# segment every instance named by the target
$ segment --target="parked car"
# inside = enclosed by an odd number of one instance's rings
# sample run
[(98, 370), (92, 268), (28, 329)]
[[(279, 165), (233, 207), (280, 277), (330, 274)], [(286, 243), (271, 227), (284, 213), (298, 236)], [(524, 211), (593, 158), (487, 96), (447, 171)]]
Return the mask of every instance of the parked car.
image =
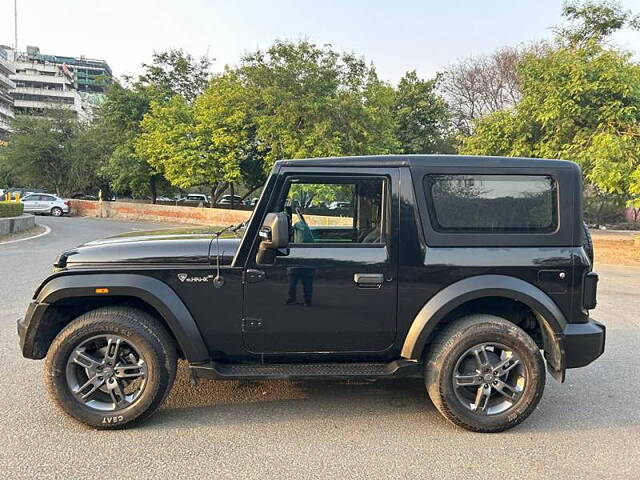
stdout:
[(241, 205), (242, 201), (242, 197), (241, 197), (237, 195), (233, 195), (233, 196), (229, 194), (230, 195), (224, 195), (218, 200), (217, 204), (220, 205), (231, 205), (232, 201), (231, 202), (232, 198), (234, 199), (233, 203), (235, 204), (233, 205)]
[(76, 194), (71, 197), (74, 199), (85, 200), (96, 201), (99, 199), (98, 196), (91, 194)]
[(176, 203), (179, 205), (197, 206), (199, 205), (208, 206), (210, 203), (208, 196), (203, 194), (189, 194), (182, 198), (178, 199)]
[(58, 217), (69, 213), (69, 202), (53, 194), (40, 194), (34, 193), (21, 198), (21, 202), (23, 203), (25, 212), (32, 213), (50, 214)]
[[(165, 399), (175, 379), (178, 358), (184, 358), (193, 379), (343, 378), (364, 379), (410, 376), (422, 378), (433, 404), (451, 423), (476, 432), (499, 432), (517, 425), (536, 410), (545, 388), (546, 371), (563, 383), (567, 370), (586, 366), (604, 353), (606, 328), (589, 316), (595, 306), (598, 276), (593, 270), (593, 247), (582, 220), (582, 175), (578, 164), (558, 160), (419, 155), (278, 161), (243, 235), (220, 238), (224, 231), (238, 231), (243, 224), (226, 227), (215, 234), (148, 232), (97, 241), (63, 252), (56, 260), (53, 273), (38, 287), (24, 318), (17, 323), (23, 356), (46, 360), (44, 377), (53, 400), (71, 417), (99, 429), (122, 428), (149, 416)], [(303, 208), (290, 209), (290, 200), (302, 187), (342, 190), (347, 183), (355, 193), (354, 221), (345, 226), (305, 215)], [(602, 394), (597, 376), (615, 374), (614, 365), (572, 378), (572, 389), (582, 399)], [(554, 388), (553, 402), (566, 401), (565, 409), (582, 408), (571, 403), (576, 397)]]
[(343, 210), (350, 209), (351, 207), (351, 202), (335, 201), (329, 204), (328, 209), (333, 210)]

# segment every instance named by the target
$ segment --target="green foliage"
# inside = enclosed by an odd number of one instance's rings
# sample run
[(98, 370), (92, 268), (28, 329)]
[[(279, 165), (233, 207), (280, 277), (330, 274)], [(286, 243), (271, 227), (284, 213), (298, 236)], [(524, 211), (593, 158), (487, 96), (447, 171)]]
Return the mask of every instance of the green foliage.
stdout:
[(0, 218), (14, 217), (22, 215), (23, 211), (23, 204), (18, 202), (12, 202), (0, 201)]
[(259, 50), (245, 56), (237, 68), (227, 67), (223, 73), (214, 77), (206, 90), (191, 103), (176, 97), (166, 103), (154, 102), (142, 123), (142, 132), (135, 143), (135, 153), (145, 158), (173, 184), (182, 188), (223, 183), (244, 183), (250, 191), (264, 182), (266, 173), (277, 159), (349, 155), (380, 154), (396, 152), (424, 153), (446, 150), (443, 133), (447, 120), (445, 103), (435, 94), (435, 81), (421, 81), (414, 72), (407, 74), (397, 90), (379, 79), (373, 67), (355, 55), (337, 53), (328, 46), (321, 47), (309, 42), (278, 41), (266, 51)]
[(95, 186), (99, 181), (95, 174), (98, 167), (99, 157), (96, 153), (98, 145), (92, 138), (88, 138), (88, 126), (79, 123), (67, 110), (52, 110), (44, 117), (18, 117), (13, 123), (14, 132), (8, 145), (3, 149), (1, 169), (5, 172), (4, 176), (13, 183), (42, 188), (63, 195), (67, 195), (88, 190)]
[(640, 16), (635, 15), (629, 10), (624, 10), (620, 3), (616, 1), (578, 1), (574, 0), (563, 4), (563, 16), (569, 20), (569, 25), (555, 29), (559, 39), (567, 41), (570, 45), (578, 45), (590, 41), (600, 42), (608, 37), (613, 33), (625, 27), (636, 28), (640, 27)]
[(154, 52), (151, 64), (143, 64), (145, 73), (139, 77), (138, 84), (152, 88), (155, 97), (164, 102), (168, 101), (173, 95), (179, 95), (190, 103), (207, 87), (210, 75), (211, 61), (207, 56), (196, 58), (181, 49), (172, 49), (162, 52)]
[[(111, 186), (116, 192), (137, 195), (150, 195), (154, 203), (159, 189), (167, 189), (168, 183), (162, 172), (165, 166), (163, 162), (169, 152), (183, 152), (185, 146), (195, 147), (191, 141), (193, 137), (180, 136), (187, 133), (178, 120), (185, 119), (180, 117), (171, 123), (173, 113), (180, 113), (175, 110), (176, 102), (187, 102), (193, 100), (203, 89), (209, 77), (210, 60), (206, 58), (196, 59), (181, 50), (172, 50), (154, 54), (152, 65), (144, 64), (145, 73), (134, 82), (129, 82), (123, 85), (114, 84), (107, 93), (107, 97), (100, 110), (99, 127), (112, 141), (111, 152), (101, 171), (110, 180)], [(171, 139), (180, 141), (180, 146), (162, 141), (159, 135), (171, 134)], [(192, 150), (182, 154), (178, 161), (184, 167), (185, 157), (195, 154)], [(156, 119), (150, 118), (143, 128), (143, 121), (154, 107)], [(157, 126), (160, 130), (141, 138), (144, 128), (146, 134)], [(178, 131), (170, 130), (167, 126), (176, 127)], [(178, 180), (175, 185), (187, 185)], [(161, 150), (156, 149), (160, 144)]]
[(447, 136), (447, 132), (450, 121), (446, 103), (436, 92), (439, 79), (427, 80), (421, 80), (414, 71), (410, 71), (401, 79), (396, 90), (393, 108), (396, 120), (395, 131), (396, 137), (400, 143), (399, 152), (412, 154), (429, 153), (451, 153), (453, 149)]

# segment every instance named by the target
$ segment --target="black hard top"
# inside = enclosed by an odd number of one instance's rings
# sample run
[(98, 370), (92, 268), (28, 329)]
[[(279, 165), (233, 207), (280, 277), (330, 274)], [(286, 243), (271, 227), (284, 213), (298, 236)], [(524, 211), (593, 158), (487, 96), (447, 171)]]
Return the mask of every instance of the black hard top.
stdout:
[(564, 160), (513, 157), (471, 156), (457, 155), (374, 155), (368, 156), (333, 157), (286, 160), (277, 161), (275, 166), (316, 167), (390, 167), (407, 166), (411, 167), (450, 166), (503, 167), (536, 168), (571, 168), (579, 171), (577, 164)]

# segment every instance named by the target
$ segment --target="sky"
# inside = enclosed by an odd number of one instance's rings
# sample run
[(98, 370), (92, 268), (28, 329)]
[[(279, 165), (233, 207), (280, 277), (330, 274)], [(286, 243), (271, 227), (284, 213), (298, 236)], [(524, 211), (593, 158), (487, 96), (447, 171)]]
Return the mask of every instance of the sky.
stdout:
[[(18, 47), (24, 51), (27, 45), (39, 46), (42, 53), (69, 56), (84, 56), (107, 60), (116, 76), (139, 74), (142, 62), (149, 62), (153, 52), (180, 47), (197, 56), (206, 54), (215, 59), (213, 69), (219, 72), (226, 64), (235, 65), (245, 52), (267, 47), (276, 39), (307, 39), (319, 44), (331, 43), (337, 50), (354, 52), (373, 62), (381, 78), (395, 83), (408, 70), (416, 70), (422, 77), (429, 77), (464, 58), (489, 53), (503, 46), (520, 44), (552, 37), (551, 27), (560, 23), (562, 0), (317, 0), (313, 1), (277, 0), (246, 1), (193, 0), (18, 0)], [(14, 0), (0, 0), (0, 44), (14, 45)], [(613, 38), (617, 44), (637, 53), (640, 49), (640, 32), (624, 31)], [(622, 5), (640, 13), (640, 0), (623, 0)]]

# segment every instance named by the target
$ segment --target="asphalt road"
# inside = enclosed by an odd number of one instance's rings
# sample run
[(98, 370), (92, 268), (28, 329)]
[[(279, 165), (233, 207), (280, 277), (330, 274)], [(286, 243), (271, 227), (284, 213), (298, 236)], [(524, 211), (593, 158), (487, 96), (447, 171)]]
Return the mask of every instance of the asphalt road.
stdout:
[(603, 357), (587, 368), (569, 371), (567, 382), (561, 385), (549, 378), (540, 406), (525, 423), (508, 432), (491, 435), (474, 434), (451, 426), (436, 412), (419, 380), (364, 382), (203, 382), (194, 388), (190, 387), (183, 368), (164, 407), (144, 424), (132, 430), (105, 432), (92, 430), (62, 415), (48, 399), (42, 379), (43, 362), (23, 359), (18, 351), (15, 319), (23, 314), (35, 287), (48, 272), (57, 253), (85, 241), (129, 230), (155, 228), (151, 225), (84, 218), (42, 218), (38, 221), (53, 228), (48, 236), (0, 247), (0, 476), (4, 478), (101, 478), (170, 478), (203, 476), (209, 478), (387, 478), (602, 478), (639, 478), (640, 460), (640, 268), (598, 266), (601, 277), (598, 308), (593, 315), (608, 326), (607, 350)]

